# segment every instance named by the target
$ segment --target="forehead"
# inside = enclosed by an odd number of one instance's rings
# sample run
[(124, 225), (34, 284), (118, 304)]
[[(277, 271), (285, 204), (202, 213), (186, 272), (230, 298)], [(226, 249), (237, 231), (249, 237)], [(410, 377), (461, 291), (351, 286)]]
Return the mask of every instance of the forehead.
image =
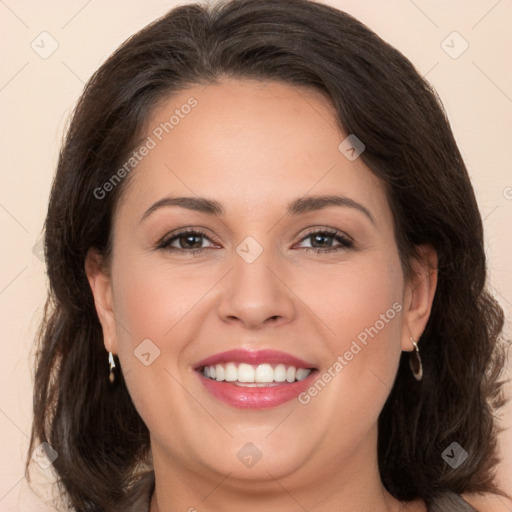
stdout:
[(132, 211), (149, 205), (167, 194), (209, 197), (225, 205), (226, 214), (262, 216), (274, 206), (279, 209), (295, 198), (308, 194), (331, 194), (340, 193), (355, 200), (368, 203), (382, 217), (387, 204), (382, 183), (366, 166), (360, 158), (350, 161), (339, 148), (348, 134), (340, 130), (333, 105), (318, 91), (277, 82), (264, 82), (248, 80), (226, 80), (219, 83), (193, 86), (174, 94), (160, 102), (151, 115), (142, 141), (149, 149), (136, 165), (122, 203), (132, 204)]

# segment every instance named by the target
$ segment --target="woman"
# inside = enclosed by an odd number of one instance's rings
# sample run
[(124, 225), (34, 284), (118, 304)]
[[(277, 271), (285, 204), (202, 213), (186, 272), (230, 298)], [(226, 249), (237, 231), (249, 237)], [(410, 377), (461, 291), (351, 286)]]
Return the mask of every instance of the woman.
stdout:
[(348, 14), (308, 0), (236, 0), (208, 6), (191, 4), (175, 8), (124, 43), (93, 76), (80, 99), (61, 153), (46, 220), (45, 253), (51, 290), (40, 332), (31, 450), (46, 442), (66, 503), (76, 510), (161, 512), (169, 510), (450, 511), (474, 510), (474, 493), (486, 493), (477, 510), (492, 510), (485, 496), (496, 494), (504, 506), (507, 498), (493, 480), (497, 461), (495, 411), (504, 402), (499, 378), (505, 352), (500, 342), (504, 314), (485, 286), (486, 267), (481, 219), (468, 175), (443, 110), (430, 86), (401, 54)]

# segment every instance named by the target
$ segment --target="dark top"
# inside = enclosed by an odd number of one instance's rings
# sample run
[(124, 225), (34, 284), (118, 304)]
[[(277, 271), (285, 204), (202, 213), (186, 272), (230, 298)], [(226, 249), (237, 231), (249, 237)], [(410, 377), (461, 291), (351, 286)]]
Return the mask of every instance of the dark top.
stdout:
[[(479, 512), (467, 502), (458, 494), (451, 491), (445, 491), (427, 504), (427, 511), (430, 512)], [(138, 493), (138, 497), (128, 512), (149, 512), (150, 508), (150, 502), (154, 489), (155, 482), (153, 470), (142, 478), (137, 485)]]

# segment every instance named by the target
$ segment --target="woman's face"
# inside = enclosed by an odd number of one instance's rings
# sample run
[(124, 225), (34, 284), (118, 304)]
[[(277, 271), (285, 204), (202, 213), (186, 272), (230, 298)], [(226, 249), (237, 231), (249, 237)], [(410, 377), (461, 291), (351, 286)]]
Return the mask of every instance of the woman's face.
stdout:
[[(374, 460), (376, 449), (376, 421), (394, 381), (401, 351), (413, 349), (408, 335), (418, 340), (428, 319), (435, 281), (405, 281), (395, 240), (392, 216), (381, 181), (356, 157), (362, 146), (354, 147), (337, 126), (331, 105), (319, 93), (274, 82), (225, 80), (217, 84), (188, 88), (160, 105), (151, 118), (127, 188), (115, 212), (111, 275), (92, 270), (90, 254), (87, 267), (105, 337), (105, 347), (118, 355), (133, 402), (150, 431), (155, 465), (203, 475), (229, 474), (231, 479), (267, 480), (271, 477), (312, 484), (329, 474), (344, 472), (358, 460)], [(214, 382), (195, 368), (205, 359), (237, 348), (255, 352), (256, 359), (244, 359), (244, 354), (220, 356)], [(180, 197), (190, 198), (187, 205), (160, 201)], [(302, 361), (294, 364), (282, 354), (257, 352), (278, 351)], [(275, 380), (259, 387), (242, 382)], [(211, 200), (216, 208), (196, 209)], [(300, 381), (293, 383), (293, 366)], [(175, 237), (184, 228), (193, 232)], [(327, 196), (334, 201), (311, 198)]]

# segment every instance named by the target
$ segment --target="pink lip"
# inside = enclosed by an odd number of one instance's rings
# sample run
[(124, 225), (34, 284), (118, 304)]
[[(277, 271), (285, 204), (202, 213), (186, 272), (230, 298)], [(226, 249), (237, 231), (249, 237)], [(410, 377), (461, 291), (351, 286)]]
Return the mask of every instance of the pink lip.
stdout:
[(305, 379), (291, 383), (281, 383), (267, 387), (253, 387), (239, 386), (230, 382), (213, 380), (206, 377), (200, 372), (196, 372), (202, 383), (209, 392), (215, 397), (231, 406), (243, 409), (259, 409), (275, 407), (296, 398), (310, 386), (317, 377), (318, 370), (313, 370)]
[(277, 364), (281, 363), (286, 365), (309, 369), (315, 366), (310, 363), (284, 352), (268, 349), (259, 350), (237, 349), (231, 350), (216, 354), (200, 361), (194, 367), (195, 371), (204, 366), (210, 366), (219, 363), (235, 362), (251, 364), (255, 365), (264, 363)]
[[(194, 367), (202, 383), (208, 392), (218, 399), (234, 407), (246, 409), (258, 409), (274, 407), (294, 399), (311, 385), (318, 372), (311, 363), (281, 351), (267, 349), (259, 350), (233, 349), (209, 357), (198, 362)], [(266, 387), (239, 386), (231, 382), (213, 380), (204, 376), (201, 371), (202, 367), (228, 362), (243, 363), (256, 365), (264, 363), (273, 364), (281, 364), (314, 370), (303, 380), (291, 383), (285, 382)]]

